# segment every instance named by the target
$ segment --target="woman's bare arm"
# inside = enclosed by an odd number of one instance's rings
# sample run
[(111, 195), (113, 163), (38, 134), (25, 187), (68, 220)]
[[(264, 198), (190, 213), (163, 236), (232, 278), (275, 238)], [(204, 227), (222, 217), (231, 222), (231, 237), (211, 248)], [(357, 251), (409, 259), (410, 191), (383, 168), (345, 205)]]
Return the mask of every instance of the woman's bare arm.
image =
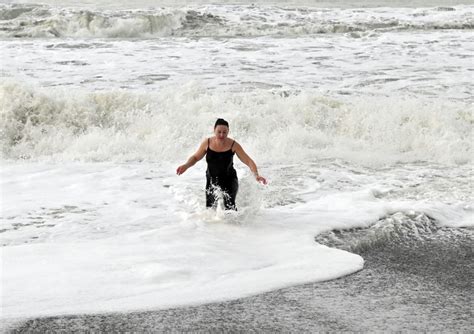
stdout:
[(200, 145), (197, 151), (188, 159), (186, 163), (178, 167), (176, 171), (177, 175), (181, 175), (182, 174), (189, 168), (194, 165), (205, 156), (206, 153), (208, 140), (206, 138)]
[(254, 175), (257, 181), (266, 184), (267, 182), (265, 178), (259, 175), (258, 170), (258, 169), (255, 163), (250, 157), (243, 149), (241, 145), (236, 142), (235, 142), (234, 146), (235, 148), (235, 152), (240, 160), (246, 165), (248, 166)]

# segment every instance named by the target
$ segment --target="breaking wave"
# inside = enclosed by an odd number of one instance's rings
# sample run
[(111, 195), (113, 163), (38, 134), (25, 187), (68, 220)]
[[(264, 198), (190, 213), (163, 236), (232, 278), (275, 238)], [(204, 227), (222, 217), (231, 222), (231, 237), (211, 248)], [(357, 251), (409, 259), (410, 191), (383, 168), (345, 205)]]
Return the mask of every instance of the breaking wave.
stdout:
[(3, 156), (8, 159), (41, 159), (103, 161), (181, 160), (194, 150), (203, 137), (212, 135), (212, 124), (218, 116), (229, 119), (231, 126), (231, 136), (244, 143), (249, 152), (258, 153), (260, 161), (305, 161), (323, 158), (343, 158), (349, 161), (376, 161), (391, 162), (426, 161), (464, 164), (470, 161), (472, 154), (472, 113), (467, 103), (397, 97), (352, 98), (323, 96), (310, 90), (292, 94), (286, 94), (265, 90), (237, 93), (209, 91), (194, 82), (177, 88), (172, 86), (155, 93), (130, 92), (122, 90), (91, 92), (78, 90), (73, 93), (65, 88), (36, 88), (13, 82), (0, 85), (0, 98), (3, 102), (0, 118), (0, 142)]
[(359, 37), (363, 34), (380, 33), (388, 31), (450, 29), (474, 29), (473, 6), (442, 7), (418, 9), (395, 9), (391, 8), (371, 9), (335, 9), (279, 7), (275, 6), (257, 7), (249, 5), (191, 7), (181, 8), (161, 8), (142, 10), (114, 10), (96, 11), (80, 9), (70, 9), (51, 7), (44, 5), (0, 5), (0, 37), (11, 38), (144, 38), (170, 36), (211, 37), (272, 36), (294, 36), (314, 34), (350, 33)]

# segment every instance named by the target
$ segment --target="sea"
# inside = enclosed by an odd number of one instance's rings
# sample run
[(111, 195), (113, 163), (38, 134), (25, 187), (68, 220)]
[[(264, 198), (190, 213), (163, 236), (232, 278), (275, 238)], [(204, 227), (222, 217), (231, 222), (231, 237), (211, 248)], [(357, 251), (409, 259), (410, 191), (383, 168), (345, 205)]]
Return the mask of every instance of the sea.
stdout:
[[(0, 320), (5, 324), (57, 317), (179, 310), (204, 306), (217, 327), (187, 325), (186, 329), (250, 330), (241, 324), (252, 323), (252, 330), (272, 330), (272, 324), (252, 321), (235, 311), (220, 319), (210, 308), (246, 300), (237, 307), (250, 308), (256, 297), (261, 305), (271, 305), (283, 291), (323, 287), (345, 279), (343, 286), (326, 288), (326, 298), (338, 288), (347, 302), (359, 281), (378, 280), (373, 277), (350, 281), (393, 261), (406, 264), (417, 258), (442, 258), (442, 244), (463, 256), (458, 275), (445, 284), (460, 284), (460, 296), (472, 296), (474, 222), (473, 181), (474, 1), (350, 0), (322, 1), (167, 1), (84, 0), (0, 1), (0, 90), (1, 210), (0, 214), (1, 298)], [(233, 158), (240, 182), (236, 211), (205, 209), (205, 160), (201, 161), (178, 177), (176, 171), (210, 135), (217, 117), (229, 121), (232, 136), (258, 165), (260, 174), (269, 180), (267, 185), (258, 184), (245, 164)], [(360, 302), (358, 318), (346, 326), (294, 327), (280, 318), (280, 330), (409, 330), (402, 318), (425, 307), (398, 310), (398, 321), (365, 328), (360, 325), (375, 297), (374, 292)], [(459, 307), (448, 308), (453, 327), (431, 327), (424, 314), (412, 321), (425, 323), (425, 330), (470, 331), (473, 325), (469, 298)], [(326, 306), (333, 319), (347, 317), (357, 305)], [(449, 261), (438, 264), (429, 274), (442, 280), (451, 272)], [(408, 287), (378, 279), (396, 295)], [(401, 282), (412, 266), (389, 276)], [(306, 305), (285, 314), (300, 314), (315, 306)], [(167, 329), (180, 330), (170, 319)], [(406, 305), (395, 298), (392, 305)], [(174, 312), (167, 318), (178, 319)]]

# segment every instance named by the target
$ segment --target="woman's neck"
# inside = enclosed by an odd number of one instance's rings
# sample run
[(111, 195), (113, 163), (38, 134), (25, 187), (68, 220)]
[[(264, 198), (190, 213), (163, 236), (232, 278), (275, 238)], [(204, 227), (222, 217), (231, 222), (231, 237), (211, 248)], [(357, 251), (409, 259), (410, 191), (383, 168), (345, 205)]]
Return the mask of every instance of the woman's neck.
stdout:
[(223, 147), (225, 147), (227, 144), (227, 138), (221, 139), (220, 139), (216, 137), (215, 138), (214, 142), (216, 146)]
[(212, 147), (213, 147), (215, 151), (222, 152), (227, 151), (230, 147), (230, 141), (228, 137), (223, 139), (218, 139), (217, 137), (213, 137), (215, 138), (212, 141)]

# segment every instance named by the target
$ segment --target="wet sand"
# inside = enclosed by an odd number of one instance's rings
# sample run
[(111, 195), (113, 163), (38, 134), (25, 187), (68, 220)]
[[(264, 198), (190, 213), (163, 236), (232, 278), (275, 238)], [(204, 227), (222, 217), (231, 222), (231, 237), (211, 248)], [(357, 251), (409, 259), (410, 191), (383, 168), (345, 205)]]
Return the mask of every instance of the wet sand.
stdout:
[(142, 312), (62, 316), (30, 319), (6, 331), (17, 333), (40, 332), (155, 332), (374, 332), (422, 331), (437, 332), (472, 332), (474, 328), (473, 311), (474, 251), (474, 231), (470, 229), (440, 229), (425, 240), (410, 240), (404, 243), (393, 242), (379, 245), (359, 252), (366, 260), (364, 269), (357, 273), (332, 281), (307, 284), (231, 301), (183, 308)]

